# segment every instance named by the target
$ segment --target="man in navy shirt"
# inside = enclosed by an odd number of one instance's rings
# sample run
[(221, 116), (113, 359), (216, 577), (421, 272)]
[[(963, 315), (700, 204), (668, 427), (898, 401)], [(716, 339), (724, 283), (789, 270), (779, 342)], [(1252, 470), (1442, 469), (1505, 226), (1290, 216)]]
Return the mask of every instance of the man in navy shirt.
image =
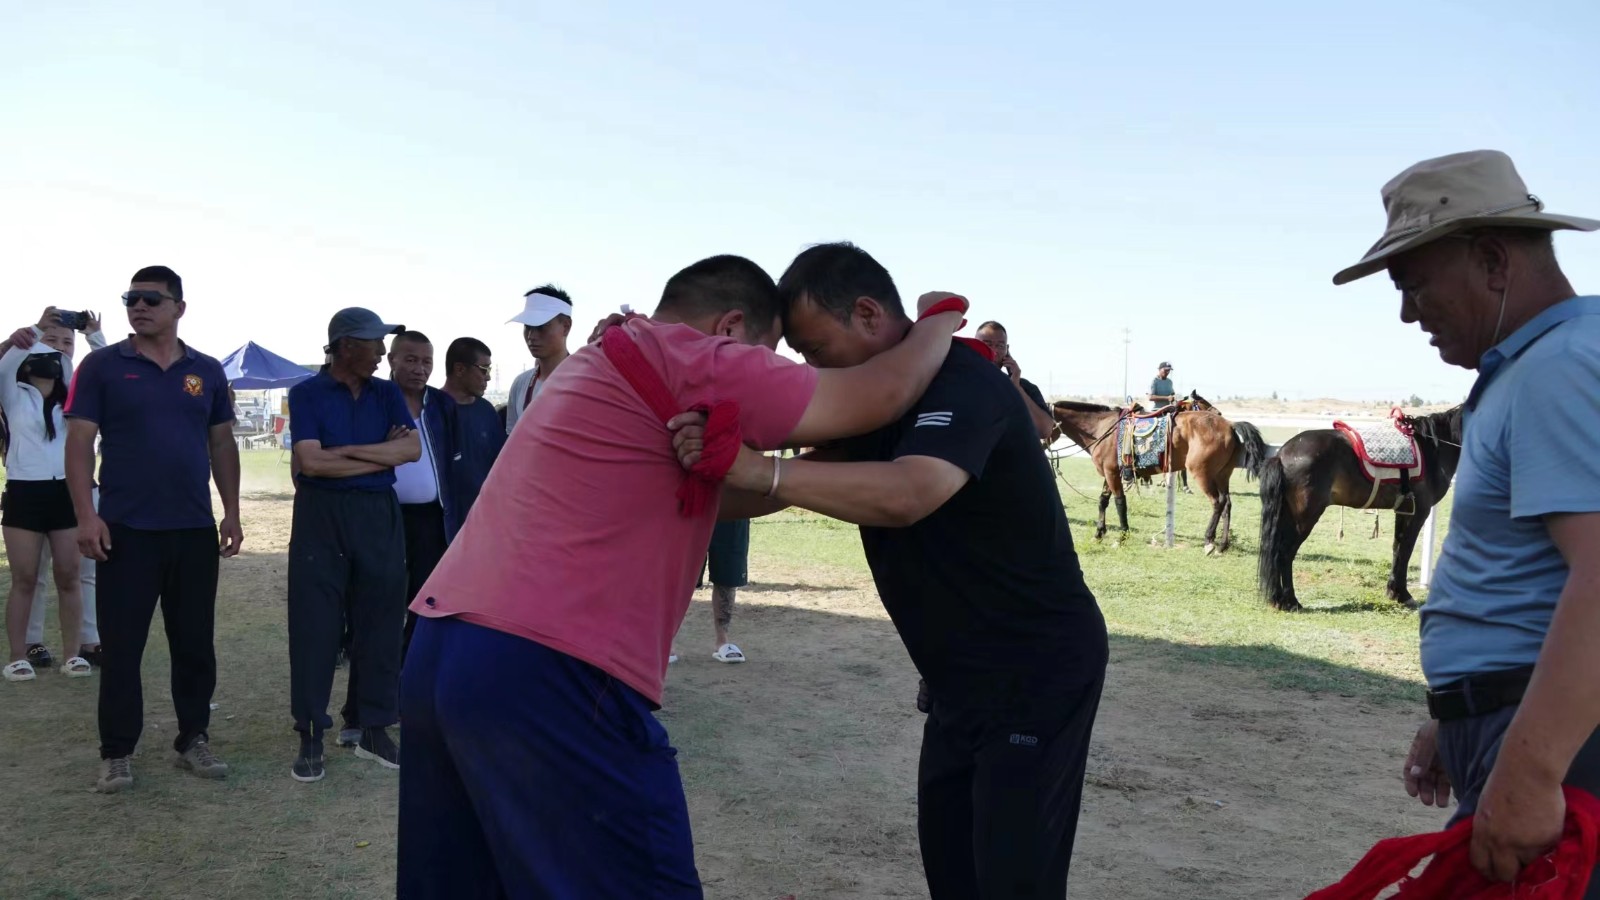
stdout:
[(316, 375), (292, 387), (289, 394), (291, 440), (300, 475), (295, 495), (288, 570), (291, 708), (302, 742), (290, 774), (298, 781), (313, 782), (324, 778), (323, 733), (332, 723), (328, 710), (336, 659), (347, 614), (350, 621), (352, 677), (359, 680), (355, 714), (362, 730), (355, 754), (398, 769), (399, 752), (387, 730), (396, 720), (401, 644), (407, 593), (406, 548), (400, 508), (394, 489), (395, 467), (420, 459), (421, 447), (414, 421), (399, 388), (393, 382), (372, 377), (384, 353), (384, 337), (404, 331), (365, 309), (348, 307), (331, 318), (328, 334), (331, 361)]
[[(918, 775), (919, 840), (932, 900), (1064, 896), (1090, 738), (1108, 657), (1105, 623), (1079, 567), (1057, 489), (1023, 396), (987, 356), (958, 341), (920, 402), (900, 422), (797, 461), (765, 456), (744, 448), (727, 480), (720, 517), (735, 520), (793, 504), (860, 525), (864, 549), (882, 600), (931, 694)], [(854, 366), (898, 344), (911, 326), (889, 274), (870, 256), (850, 244), (828, 244), (802, 252), (778, 283), (785, 303), (785, 339), (814, 366)]]
[(452, 342), (446, 351), (446, 378), (443, 391), (453, 402), (443, 409), (443, 421), (448, 429), (451, 454), (445, 482), (445, 524), (447, 540), (452, 539), (462, 526), (507, 437), (493, 405), (484, 398), (492, 372), (492, 357), (489, 347), (477, 338), (461, 337)]
[[(98, 563), (97, 612), (104, 647), (98, 711), (102, 764), (98, 789), (111, 794), (133, 784), (131, 760), (143, 727), (141, 661), (155, 609), (161, 605), (171, 658), (172, 695), (179, 728), (174, 743), (179, 766), (205, 778), (224, 778), (228, 768), (209, 747), (210, 704), (216, 681), (214, 625), (219, 558), (236, 556), (243, 539), (239, 518), (239, 456), (232, 436), (233, 410), (225, 374), (216, 359), (195, 351), (177, 338), (178, 322), (186, 311), (181, 278), (166, 266), (139, 269), (123, 298), (132, 332), (128, 339), (93, 352), (78, 366), (65, 409), (69, 422), (65, 470), (77, 517), (81, 552)], [(208, 480), (214, 476), (224, 509), (220, 532), (213, 516)], [(101, 437), (100, 504), (95, 508), (95, 437)]]

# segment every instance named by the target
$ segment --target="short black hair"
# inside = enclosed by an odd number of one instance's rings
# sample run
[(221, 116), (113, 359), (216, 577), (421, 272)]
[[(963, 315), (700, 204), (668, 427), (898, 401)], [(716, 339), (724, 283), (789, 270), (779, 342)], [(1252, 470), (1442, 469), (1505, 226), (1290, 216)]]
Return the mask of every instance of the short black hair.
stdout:
[(147, 266), (137, 271), (129, 281), (134, 282), (156, 282), (163, 283), (174, 299), (179, 301), (183, 300), (182, 280), (171, 268), (164, 266)]
[(813, 245), (797, 256), (779, 280), (778, 291), (786, 315), (802, 295), (846, 324), (851, 320), (856, 299), (864, 296), (873, 298), (891, 314), (905, 315), (900, 296), (887, 270), (865, 251), (848, 241)]
[(759, 334), (769, 334), (780, 317), (781, 306), (776, 286), (769, 274), (753, 261), (736, 255), (718, 255), (701, 260), (676, 273), (666, 283), (658, 306), (659, 310), (694, 316), (717, 315), (734, 310), (743, 312), (748, 328)]
[(978, 326), (974, 333), (987, 329), (992, 329), (997, 330), (1008, 336), (1009, 332), (1004, 325), (994, 320), (989, 320)]
[(419, 331), (407, 330), (399, 333), (394, 336), (390, 344), (391, 348), (396, 344), (403, 341), (417, 343), (432, 344), (431, 340), (424, 334)]
[(454, 340), (447, 349), (445, 361), (447, 375), (453, 374), (457, 365), (470, 366), (476, 365), (478, 356), (493, 356), (490, 349), (483, 341), (470, 337), (462, 337)]
[(566, 302), (570, 305), (572, 301), (568, 293), (564, 290), (552, 284), (545, 284), (529, 290), (522, 296), (526, 297), (535, 294), (544, 294), (558, 298)]

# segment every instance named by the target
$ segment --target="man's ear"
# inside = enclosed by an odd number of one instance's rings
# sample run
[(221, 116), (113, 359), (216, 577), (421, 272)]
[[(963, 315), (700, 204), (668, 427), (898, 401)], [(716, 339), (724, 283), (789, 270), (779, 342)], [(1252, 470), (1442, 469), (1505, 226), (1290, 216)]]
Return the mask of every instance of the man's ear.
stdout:
[(743, 311), (735, 309), (723, 313), (716, 321), (713, 335), (728, 337), (738, 340), (743, 330), (745, 316)]
[(883, 307), (874, 299), (867, 296), (862, 296), (857, 298), (852, 307), (853, 316), (861, 322), (863, 328), (868, 335), (876, 335), (879, 329), (883, 327), (886, 321)]
[(1474, 263), (1483, 269), (1487, 278), (1487, 289), (1497, 292), (1505, 290), (1509, 281), (1509, 267), (1511, 252), (1509, 247), (1498, 235), (1482, 235), (1471, 243), (1471, 251)]

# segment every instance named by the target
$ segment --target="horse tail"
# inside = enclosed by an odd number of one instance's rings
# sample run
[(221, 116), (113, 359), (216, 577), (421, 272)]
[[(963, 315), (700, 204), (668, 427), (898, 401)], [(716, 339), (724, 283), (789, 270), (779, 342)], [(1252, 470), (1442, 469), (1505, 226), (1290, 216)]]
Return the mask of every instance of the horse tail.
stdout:
[(1288, 506), (1288, 482), (1281, 459), (1275, 457), (1265, 461), (1261, 468), (1259, 493), (1262, 504), (1258, 562), (1258, 582), (1260, 591), (1265, 598), (1274, 602), (1279, 598), (1293, 595), (1292, 584), (1284, 584), (1284, 573), (1290, 571), (1290, 564), (1298, 548), (1298, 531)]
[(1267, 447), (1262, 435), (1252, 423), (1241, 422), (1233, 425), (1233, 433), (1241, 444), (1243, 453), (1242, 466), (1250, 479), (1262, 478), (1262, 469), (1267, 460)]

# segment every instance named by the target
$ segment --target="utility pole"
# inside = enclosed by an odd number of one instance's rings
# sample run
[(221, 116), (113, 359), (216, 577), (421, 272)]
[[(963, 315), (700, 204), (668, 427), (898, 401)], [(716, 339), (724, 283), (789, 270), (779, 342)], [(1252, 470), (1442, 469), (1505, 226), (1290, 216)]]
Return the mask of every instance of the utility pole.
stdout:
[(1124, 402), (1128, 402), (1131, 397), (1129, 390), (1129, 348), (1131, 344), (1131, 330), (1125, 327), (1123, 330), (1124, 341)]

